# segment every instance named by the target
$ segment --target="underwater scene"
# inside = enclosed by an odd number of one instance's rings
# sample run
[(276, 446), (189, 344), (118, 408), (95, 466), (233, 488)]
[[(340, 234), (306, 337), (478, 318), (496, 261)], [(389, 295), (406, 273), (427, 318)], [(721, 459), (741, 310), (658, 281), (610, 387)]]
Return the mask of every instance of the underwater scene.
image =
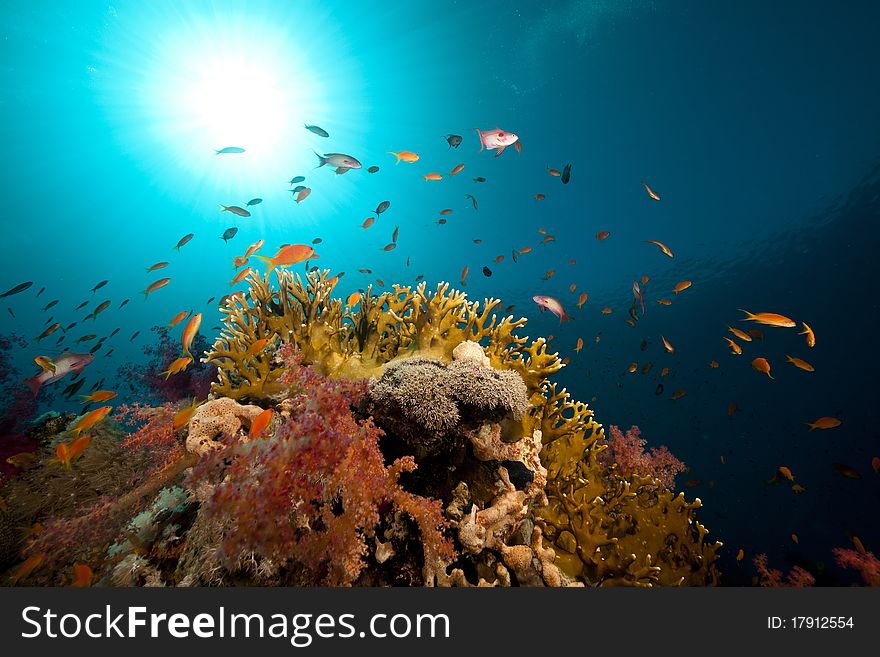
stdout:
[(880, 455), (875, 346), (880, 204), (880, 3), (690, 2), (671, 0), (561, 0), (552, 3), (470, 2), (7, 1), (2, 4), (0, 127), (4, 156), (0, 298), (0, 579), (5, 586), (871, 586), (880, 584)]

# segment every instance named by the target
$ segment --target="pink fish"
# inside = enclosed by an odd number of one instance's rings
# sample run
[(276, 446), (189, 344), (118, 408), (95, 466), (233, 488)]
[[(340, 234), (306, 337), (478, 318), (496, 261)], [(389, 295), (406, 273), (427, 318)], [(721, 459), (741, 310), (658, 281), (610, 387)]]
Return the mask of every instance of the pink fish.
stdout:
[(643, 316), (645, 312), (645, 307), (643, 297), (638, 281), (634, 281), (633, 286), (633, 293), (636, 300), (640, 302), (642, 310)]
[(481, 146), (481, 152), (484, 148), (489, 150), (498, 148), (499, 152), (496, 156), (507, 147), (517, 142), (518, 136), (513, 133), (504, 131), (498, 128), (492, 130), (484, 131), (476, 129), (480, 138)]
[(69, 352), (65, 352), (53, 361), (55, 365), (55, 372), (42, 370), (37, 374), (32, 377), (21, 382), (29, 387), (36, 398), (42, 385), (53, 383), (58, 380), (71, 373), (78, 373), (95, 359), (92, 353), (80, 354)]
[(555, 315), (560, 318), (560, 323), (570, 320), (570, 318), (566, 313), (561, 303), (555, 298), (548, 296), (537, 295), (533, 296), (533, 300), (538, 306), (542, 313), (545, 308)]

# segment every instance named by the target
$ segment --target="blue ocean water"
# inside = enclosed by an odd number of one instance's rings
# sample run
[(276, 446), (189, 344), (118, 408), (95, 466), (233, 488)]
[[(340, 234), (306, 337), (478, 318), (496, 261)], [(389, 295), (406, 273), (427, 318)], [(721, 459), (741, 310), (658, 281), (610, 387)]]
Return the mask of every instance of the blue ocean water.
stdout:
[[(87, 369), (84, 392), (100, 379), (123, 392), (118, 367), (143, 361), (159, 326), (183, 309), (204, 313), (202, 332), (211, 341), (221, 320), (214, 298), (234, 291), (231, 259), (262, 238), (270, 255), (278, 245), (320, 240), (318, 265), (347, 273), (336, 290), (343, 296), (370, 283), (450, 282), (476, 299), (499, 298), (529, 319), (526, 334), (554, 336), (552, 346), (571, 361), (557, 378), (577, 397), (590, 402), (603, 425), (639, 426), (651, 445), (665, 444), (689, 466), (687, 495), (705, 503), (701, 519), (726, 547), (721, 564), (727, 584), (749, 584), (752, 553), (767, 553), (773, 566), (807, 565), (827, 585), (852, 581), (832, 565), (831, 548), (850, 545), (851, 532), (876, 553), (878, 484), (870, 459), (879, 455), (873, 334), (877, 312), (874, 278), (880, 208), (879, 5), (871, 2), (709, 3), (574, 1), (553, 3), (449, 2), (363, 6), (340, 2), (5, 2), (0, 10), (0, 128), (4, 155), (2, 291), (29, 280), (34, 287), (4, 299), (2, 334), (23, 336), (4, 366), (18, 379), (35, 373), (34, 356), (55, 354), (55, 336), (35, 342), (48, 320), (79, 323), (62, 346), (89, 332), (103, 336), (118, 328)], [(765, 340), (745, 345), (743, 356), (730, 355), (723, 341), (728, 326), (747, 328), (739, 309), (779, 312), (812, 326), (818, 340), (811, 350), (795, 330), (764, 327)], [(523, 151), (480, 151), (476, 128), (516, 132)], [(318, 164), (313, 151), (351, 153), (365, 166), (341, 176)], [(646, 275), (646, 311), (634, 328), (625, 324), (634, 281)], [(573, 319), (564, 325), (531, 302), (535, 294), (558, 297)], [(767, 483), (781, 464), (790, 468), (807, 492)], [(803, 424), (824, 415), (841, 418), (839, 429), (809, 432)], [(297, 205), (287, 181), (300, 174), (313, 193)], [(249, 218), (218, 211), (218, 205), (242, 205), (260, 197)], [(756, 355), (771, 361), (773, 381), (749, 367)], [(785, 362), (786, 353), (808, 360), (817, 370), (808, 374)], [(392, 203), (368, 230), (360, 226), (383, 199)], [(419, 162), (396, 164), (390, 150), (418, 152)], [(91, 324), (82, 318), (105, 298), (113, 304)], [(140, 292), (163, 275), (172, 281), (145, 300)], [(861, 473), (861, 479), (841, 478), (831, 463), (844, 463)], [(569, 185), (546, 172), (572, 164)], [(38, 410), (80, 407), (55, 397)], [(671, 260), (645, 240), (660, 240), (676, 253)], [(443, 135), (463, 135), (461, 147), (450, 149)], [(676, 297), (670, 289), (684, 279), (694, 285)], [(144, 268), (167, 259), (169, 267), (148, 275)], [(246, 148), (242, 154), (214, 154), (228, 145)], [(178, 252), (172, 247), (188, 232), (196, 236)], [(306, 124), (324, 127), (328, 139), (303, 129)], [(661, 202), (648, 198), (642, 180), (660, 194)], [(219, 237), (230, 226), (239, 230), (227, 244)], [(674, 355), (663, 350), (661, 334), (676, 346)], [(398, 226), (398, 247), (383, 252)], [(511, 251), (533, 247), (513, 264)], [(590, 294), (582, 309), (575, 306), (582, 290)], [(541, 228), (556, 238), (545, 245)]]

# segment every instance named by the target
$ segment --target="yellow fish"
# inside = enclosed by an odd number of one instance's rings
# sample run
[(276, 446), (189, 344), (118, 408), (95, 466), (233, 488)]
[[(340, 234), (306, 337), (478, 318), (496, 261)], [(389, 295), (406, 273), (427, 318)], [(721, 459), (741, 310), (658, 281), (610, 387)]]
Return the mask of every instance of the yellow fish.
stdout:
[(815, 336), (813, 331), (806, 323), (802, 322), (805, 330), (799, 333), (799, 335), (805, 335), (807, 345), (811, 348), (815, 346)]
[(753, 338), (747, 333), (738, 329), (729, 326), (728, 330), (738, 338), (744, 341), (751, 342)]
[(166, 380), (172, 375), (184, 371), (193, 360), (191, 356), (186, 356), (177, 359), (172, 362), (167, 370), (160, 373), (167, 375), (166, 376)]
[(786, 355), (787, 362), (789, 362), (793, 364), (797, 367), (805, 371), (810, 372), (814, 372), (815, 368), (811, 365), (805, 361), (799, 358), (793, 357)]
[(759, 323), (771, 326), (784, 327), (788, 328), (796, 326), (796, 323), (791, 319), (783, 315), (772, 313), (763, 312), (759, 313), (751, 313), (747, 310), (739, 309), (748, 316), (740, 321), (755, 321)]

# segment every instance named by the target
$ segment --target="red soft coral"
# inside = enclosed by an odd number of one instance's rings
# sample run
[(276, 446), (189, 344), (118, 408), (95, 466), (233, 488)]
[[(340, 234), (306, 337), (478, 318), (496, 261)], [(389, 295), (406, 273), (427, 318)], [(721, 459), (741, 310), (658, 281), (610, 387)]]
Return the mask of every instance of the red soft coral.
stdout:
[(756, 554), (753, 560), (759, 575), (759, 582), (762, 587), (793, 587), (797, 588), (806, 587), (812, 587), (815, 583), (815, 579), (813, 575), (799, 566), (794, 566), (786, 577), (780, 570), (768, 568), (768, 558), (766, 554)]
[(614, 424), (610, 429), (610, 437), (605, 437), (608, 448), (600, 454), (600, 462), (606, 465), (616, 464), (618, 472), (625, 478), (635, 475), (652, 477), (659, 480), (663, 486), (672, 489), (675, 484), (675, 476), (685, 470), (685, 465), (672, 454), (665, 445), (645, 451), (646, 440), (641, 438), (639, 426), (632, 426), (625, 434)]
[(862, 553), (852, 549), (840, 548), (835, 548), (833, 551), (837, 564), (843, 568), (849, 568), (858, 570), (864, 582), (868, 586), (880, 586), (880, 560), (871, 552)]

